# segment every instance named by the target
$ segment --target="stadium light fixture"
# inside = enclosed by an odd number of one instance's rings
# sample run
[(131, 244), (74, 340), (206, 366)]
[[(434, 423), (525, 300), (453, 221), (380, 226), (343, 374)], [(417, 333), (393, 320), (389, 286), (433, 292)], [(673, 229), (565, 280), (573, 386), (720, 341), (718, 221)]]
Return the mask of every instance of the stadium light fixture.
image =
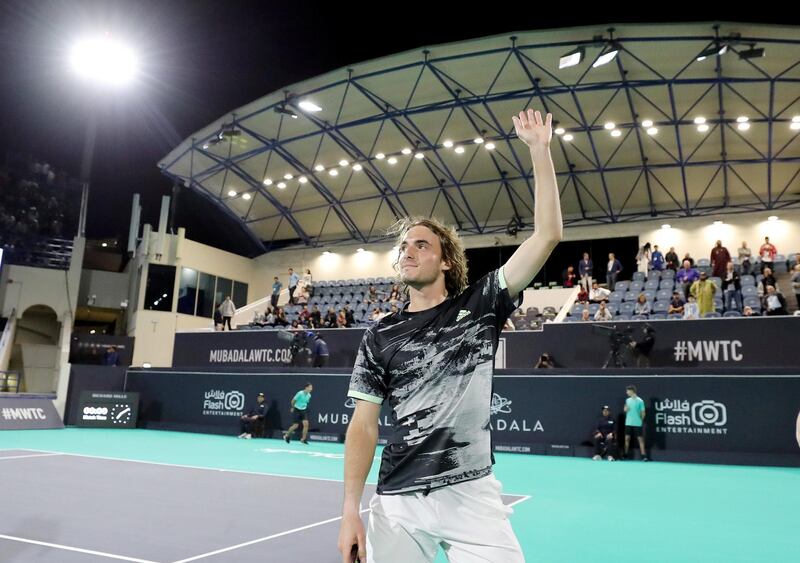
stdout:
[(582, 60), (584, 56), (585, 52), (584, 47), (579, 47), (560, 57), (559, 62), (559, 69), (567, 68), (578, 65)]
[(602, 66), (609, 63), (614, 60), (620, 51), (620, 47), (618, 43), (612, 41), (609, 45), (606, 51), (601, 54), (595, 61), (591, 67), (595, 68)]
[(123, 42), (115, 38), (108, 33), (97, 36), (81, 39), (74, 44), (70, 52), (70, 63), (74, 71), (83, 78), (99, 84), (115, 87), (123, 86), (131, 82), (138, 72), (138, 60), (135, 51)]

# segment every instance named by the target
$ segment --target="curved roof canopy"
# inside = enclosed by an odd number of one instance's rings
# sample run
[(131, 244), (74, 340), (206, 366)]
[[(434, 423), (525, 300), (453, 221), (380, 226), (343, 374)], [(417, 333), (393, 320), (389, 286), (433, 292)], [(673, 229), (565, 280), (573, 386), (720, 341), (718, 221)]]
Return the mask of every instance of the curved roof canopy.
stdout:
[(504, 232), (511, 223), (532, 226), (534, 189), (530, 160), (523, 144), (514, 137), (510, 116), (527, 107), (553, 112), (558, 129), (552, 147), (566, 224), (592, 224), (782, 208), (799, 205), (800, 119), (800, 34), (797, 27), (700, 23), (673, 25), (637, 25), (524, 32), (427, 48), (362, 63), (287, 87), (237, 109), (189, 137), (159, 163), (164, 173), (210, 198), (224, 212), (236, 217), (266, 251), (272, 242), (301, 241), (308, 245), (380, 241), (387, 226), (407, 214), (436, 215), (467, 233)]

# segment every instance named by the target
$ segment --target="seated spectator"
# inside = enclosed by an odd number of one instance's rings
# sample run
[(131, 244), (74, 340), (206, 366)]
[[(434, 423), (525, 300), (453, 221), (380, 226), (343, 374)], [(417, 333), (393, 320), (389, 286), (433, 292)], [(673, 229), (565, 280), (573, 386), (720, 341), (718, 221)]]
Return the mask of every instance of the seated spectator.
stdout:
[(688, 301), (685, 305), (684, 309), (683, 318), (686, 320), (695, 320), (699, 318), (699, 308), (696, 301), (695, 297), (693, 295), (689, 295)]
[(380, 309), (375, 307), (370, 317), (370, 320), (376, 322), (380, 320), (384, 316)]
[(685, 301), (681, 296), (680, 292), (674, 290), (668, 309), (668, 314), (683, 314), (684, 312)]
[(514, 331), (515, 329), (513, 323), (510, 318), (507, 318), (502, 329), (502, 331)]
[(310, 295), (309, 290), (304, 286), (302, 287), (298, 287), (295, 293), (295, 304), (306, 305), (308, 302)]
[(378, 292), (376, 288), (373, 285), (369, 286), (368, 292), (367, 299), (369, 303), (377, 303), (378, 301)]
[(608, 321), (612, 320), (613, 316), (610, 311), (606, 306), (606, 302), (601, 302), (599, 310), (595, 313), (594, 320), (597, 321)]
[(555, 364), (552, 357), (549, 353), (545, 352), (540, 357), (535, 365), (535, 369), (551, 369), (555, 367)]
[(742, 306), (741, 281), (740, 276), (735, 270), (732, 262), (728, 262), (726, 266), (726, 270), (722, 279), (722, 289), (725, 307), (726, 310), (734, 310), (734, 306), (737, 311), (741, 310)]
[(325, 316), (323, 323), (324, 328), (336, 328), (338, 325), (337, 320), (337, 316), (334, 307), (329, 307), (328, 311)]
[(389, 295), (388, 301), (393, 304), (397, 303), (402, 301), (402, 294), (399, 287), (396, 283), (392, 288), (392, 289)]
[(682, 268), (676, 273), (675, 278), (676, 283), (680, 283), (682, 287), (684, 298), (688, 300), (689, 295), (691, 288), (695, 281), (699, 280), (700, 276), (698, 271), (694, 269), (689, 260), (684, 260)]
[(591, 321), (590, 312), (588, 308), (584, 308), (581, 312), (581, 321), (588, 322), (586, 321)]
[(759, 296), (763, 297), (767, 292), (767, 286), (772, 286), (780, 292), (778, 284), (776, 279), (771, 268), (767, 267), (763, 269), (763, 276), (762, 280), (758, 283), (758, 292)]
[(344, 308), (347, 325), (348, 328), (355, 326), (356, 322), (355, 323), (354, 315), (352, 311), (349, 306), (349, 302)]
[(783, 295), (778, 292), (774, 286), (768, 284), (767, 289), (767, 293), (764, 299), (764, 306), (765, 314), (769, 316), (788, 315), (786, 301)]
[(611, 291), (607, 289), (600, 287), (597, 282), (592, 283), (592, 288), (589, 294), (589, 301), (596, 303), (604, 302), (608, 301)]
[(570, 265), (562, 274), (563, 287), (571, 288), (575, 286), (577, 281), (577, 275), (574, 270), (574, 267)]
[(396, 305), (392, 305), (390, 309), (390, 314), (397, 314), (399, 311), (398, 307)]
[(348, 324), (346, 315), (344, 309), (341, 309), (338, 314), (337, 318), (336, 319), (336, 324), (337, 328), (347, 328)]
[(576, 298), (576, 303), (584, 304), (589, 302), (589, 293), (581, 283), (579, 292)]
[(289, 323), (282, 308), (277, 308), (275, 318), (275, 326), (281, 325), (279, 326), (285, 327), (289, 325)]
[(295, 329), (301, 329), (302, 327), (300, 324), (299, 320), (296, 319), (291, 322), (291, 324), (290, 329), (294, 330)]
[(302, 309), (299, 315), (299, 319), (302, 324), (308, 326), (310, 317), (311, 317), (311, 313), (308, 309), (308, 307), (306, 304), (302, 304)]
[(634, 309), (634, 314), (639, 315), (649, 315), (651, 310), (650, 305), (647, 301), (646, 297), (644, 293), (640, 293), (635, 304)]
[(263, 324), (267, 326), (275, 326), (276, 321), (276, 317), (271, 307), (268, 307), (266, 310), (263, 321)]
[(798, 262), (794, 267), (791, 277), (791, 282), (796, 301), (797, 307), (800, 311), (800, 255), (797, 256)]
[(119, 354), (114, 346), (110, 346), (105, 352), (103, 359), (103, 365), (112, 366), (118, 366), (120, 359)]
[(618, 455), (615, 428), (615, 422), (611, 414), (610, 408), (607, 405), (602, 407), (601, 416), (595, 424), (594, 434), (595, 453), (592, 460), (602, 460), (604, 457), (610, 461), (614, 461)]
[(684, 257), (683, 261), (688, 261), (690, 265), (691, 268), (694, 268), (695, 264), (695, 260), (691, 257), (689, 252), (687, 252)]
[(757, 316), (754, 311), (750, 306), (744, 306), (742, 314), (744, 317), (748, 317)]

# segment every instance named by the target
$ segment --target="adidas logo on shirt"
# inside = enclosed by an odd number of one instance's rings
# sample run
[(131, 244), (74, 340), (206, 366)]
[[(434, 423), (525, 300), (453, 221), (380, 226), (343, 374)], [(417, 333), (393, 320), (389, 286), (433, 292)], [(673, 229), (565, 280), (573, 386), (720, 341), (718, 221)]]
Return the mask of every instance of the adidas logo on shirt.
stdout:
[(457, 316), (456, 323), (470, 314), (470, 311), (465, 309), (461, 309), (458, 314)]

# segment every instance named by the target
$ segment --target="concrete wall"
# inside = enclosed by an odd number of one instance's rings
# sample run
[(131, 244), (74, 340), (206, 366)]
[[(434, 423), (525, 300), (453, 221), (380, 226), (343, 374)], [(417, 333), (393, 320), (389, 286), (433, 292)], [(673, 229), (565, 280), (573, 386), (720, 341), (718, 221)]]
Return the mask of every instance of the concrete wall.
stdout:
[(129, 274), (94, 270), (82, 270), (78, 304), (82, 306), (87, 305), (88, 299), (93, 295), (97, 296), (93, 306), (118, 309), (122, 301), (128, 299), (129, 283)]

